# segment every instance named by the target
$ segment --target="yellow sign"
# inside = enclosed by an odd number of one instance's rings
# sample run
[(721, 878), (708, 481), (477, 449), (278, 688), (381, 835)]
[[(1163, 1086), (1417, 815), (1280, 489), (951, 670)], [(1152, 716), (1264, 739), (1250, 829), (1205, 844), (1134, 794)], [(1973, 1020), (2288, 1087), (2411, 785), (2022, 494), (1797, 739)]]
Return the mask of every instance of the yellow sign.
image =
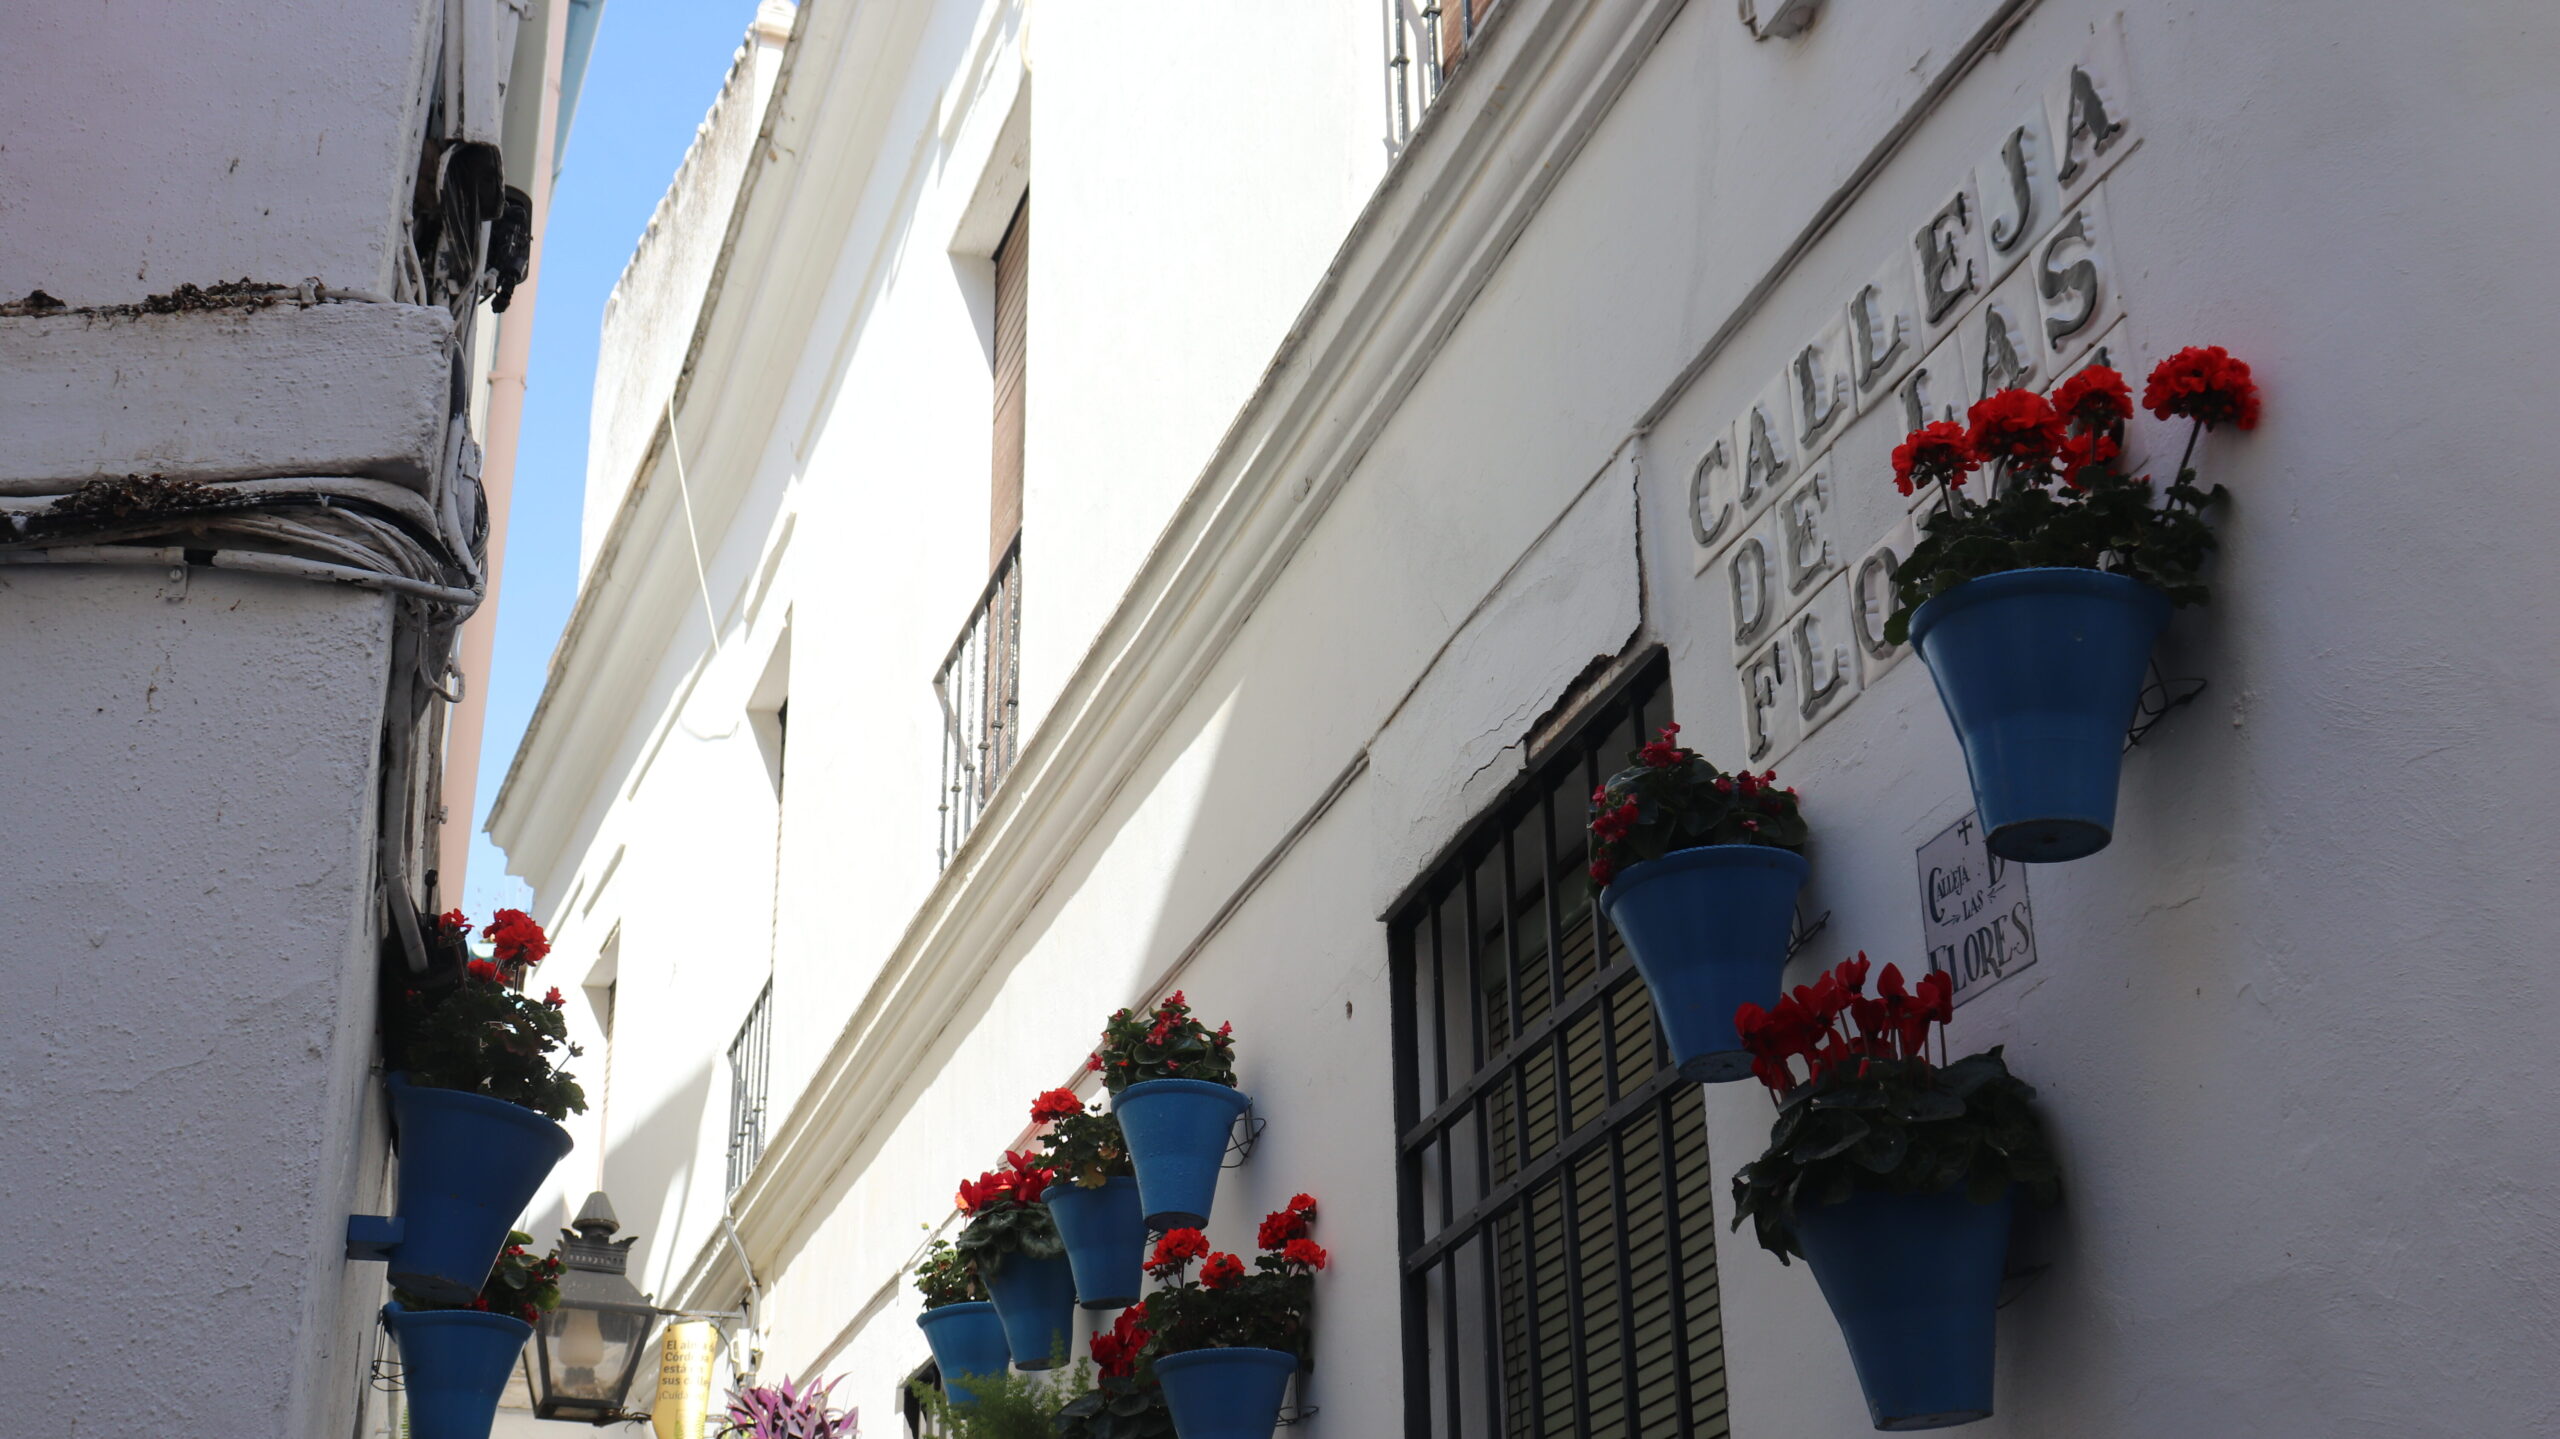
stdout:
[(714, 1363), (720, 1337), (714, 1323), (700, 1320), (684, 1320), (669, 1325), (664, 1331), (657, 1392), (652, 1405), (652, 1425), (659, 1439), (705, 1439), (706, 1417), (710, 1408)]

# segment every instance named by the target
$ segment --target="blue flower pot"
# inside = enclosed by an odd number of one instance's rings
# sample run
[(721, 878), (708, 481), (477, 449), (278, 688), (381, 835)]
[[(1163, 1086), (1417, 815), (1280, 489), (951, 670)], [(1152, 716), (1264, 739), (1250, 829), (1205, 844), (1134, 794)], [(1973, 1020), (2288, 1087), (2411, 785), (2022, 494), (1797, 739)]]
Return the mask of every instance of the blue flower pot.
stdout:
[(394, 1301), (383, 1308), (384, 1320), (398, 1346), (410, 1439), (488, 1439), (499, 1400), (533, 1327), (512, 1317), (471, 1310), (410, 1311)]
[(1148, 1233), (1137, 1179), (1129, 1176), (1112, 1176), (1097, 1188), (1084, 1188), (1065, 1178), (1049, 1184), (1043, 1198), (1066, 1247), (1080, 1304), (1090, 1310), (1119, 1309), (1137, 1301), (1141, 1293)]
[(972, 1404), (976, 1399), (962, 1381), (968, 1376), (1001, 1376), (1007, 1372), (1009, 1354), (1005, 1329), (992, 1302), (970, 1301), (929, 1309), (916, 1321), (928, 1340), (947, 1395), (954, 1405)]
[(1112, 1112), (1118, 1117), (1140, 1189), (1145, 1222), (1158, 1230), (1204, 1226), (1211, 1211), (1217, 1181), (1237, 1117), (1248, 1107), (1250, 1098), (1231, 1086), (1190, 1079), (1171, 1078), (1142, 1081), (1117, 1092), (1112, 1099)]
[(395, 1073), (388, 1081), (398, 1139), (398, 1210), (404, 1237), (389, 1255), (388, 1278), (394, 1287), (438, 1303), (466, 1303), (477, 1296), (524, 1207), (573, 1143), (566, 1129), (525, 1107), (462, 1091), (414, 1086)]
[(991, 1297), (1016, 1368), (1043, 1371), (1061, 1364), (1073, 1341), (1076, 1288), (1070, 1263), (1064, 1255), (1036, 1260), (1017, 1252), (1003, 1255), (999, 1261), (982, 1269), (981, 1277)]
[(2148, 584), (2119, 575), (2072, 568), (2035, 568), (1999, 573), (1966, 583), (1919, 606), (1910, 623), (1910, 641), (1929, 668), (1962, 747), (1990, 853), (2015, 862), (2056, 862), (2081, 858), (2107, 846), (2112, 836), (2124, 739), (2144, 684), (2147, 662), (2173, 608), (2165, 595)]
[(1272, 1439), (1288, 1381), (1300, 1366), (1296, 1354), (1260, 1348), (1219, 1348), (1188, 1351), (1158, 1358), (1154, 1364), (1179, 1439)]
[(1810, 870), (1807, 860), (1792, 851), (1756, 845), (1715, 845), (1682, 850), (1628, 867), (1601, 891), (1600, 906), (1626, 943), (1646, 986), (1682, 1077), (1707, 1084), (1749, 1078), (1752, 1062), (1735, 1029), (1734, 1012), (1745, 1003), (1771, 1007), (1780, 995), (1797, 898)]
[(1877, 1430), (1906, 1431), (1949, 1427), (1981, 1420), (1993, 1412), (1995, 1310), (2004, 1268), (2013, 1204), (2009, 1195), (1992, 1204), (1973, 1204), (1960, 1188), (1926, 1195), (1860, 1190), (1839, 1205), (1799, 1205), (1795, 1221), (1799, 1244), (1842, 1330)]

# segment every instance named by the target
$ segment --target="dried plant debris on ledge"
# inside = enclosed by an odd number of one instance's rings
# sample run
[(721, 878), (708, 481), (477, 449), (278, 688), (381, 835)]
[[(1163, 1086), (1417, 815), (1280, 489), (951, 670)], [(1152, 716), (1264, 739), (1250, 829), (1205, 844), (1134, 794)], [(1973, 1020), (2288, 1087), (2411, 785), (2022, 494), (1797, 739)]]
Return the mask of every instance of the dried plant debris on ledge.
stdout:
[(335, 298), (356, 298), (350, 291), (333, 292), (314, 277), (296, 285), (257, 282), (245, 278), (211, 285), (182, 284), (166, 294), (153, 294), (136, 303), (72, 307), (40, 288), (17, 300), (0, 302), (0, 318), (66, 315), (113, 318), (190, 313), (262, 310), (284, 302), (306, 307)]

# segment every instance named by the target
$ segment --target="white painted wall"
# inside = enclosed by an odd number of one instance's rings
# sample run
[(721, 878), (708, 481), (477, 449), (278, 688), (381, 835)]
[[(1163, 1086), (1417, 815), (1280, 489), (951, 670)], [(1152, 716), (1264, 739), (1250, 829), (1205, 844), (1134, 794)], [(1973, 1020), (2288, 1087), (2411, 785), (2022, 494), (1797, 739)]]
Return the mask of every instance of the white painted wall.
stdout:
[[(2042, 963), (1958, 1016), (1958, 1045), (2002, 1044), (2044, 1095), (2069, 1168), (2070, 1203), (2025, 1241), (2049, 1270), (2005, 1315), (1998, 1435), (2540, 1433), (2554, 1422), (2529, 1345), (2557, 1317), (2545, 1244), (2555, 1167), (2528, 1117), (2560, 991), (2530, 957), (2556, 915), (2544, 894), (2555, 635), (2533, 601), (2555, 503), (2531, 472), (2533, 342), (2555, 316), (2530, 275), (2560, 187), (2539, 149), (2556, 101), (2531, 62), (2560, 32), (2534, 7), (2369, 8), (2305, 46), (2310, 11), (2044, 1), (1923, 113), (1931, 81), (2003, 7), (1965, 0), (1831, 14), (1801, 41), (1754, 43), (1726, 7), (1515, 1), (1488, 44), (1567, 58), (1676, 9), (1588, 138), (1559, 156), (1534, 65), (1465, 134), (1425, 134), (1417, 159), (1491, 145), (1478, 190), (1439, 191), (1397, 237), (1407, 294), (1379, 301), (1399, 324), (1430, 282), (1492, 191), (1553, 176), (1526, 229), (1484, 251), (1455, 329), (1388, 328), (1370, 352), (1294, 347), (1269, 362), (1279, 395), (1316, 353), (1348, 372), (1397, 344), (1428, 360), (1338, 471), (1325, 456), (1375, 389), (1333, 392), (1294, 420), (1239, 402), (1366, 185), (1357, 156), (1379, 117), (1355, 98), (1283, 123), (1251, 110), (1323, 44), (1286, 34), (1234, 49), (1151, 175), (1126, 137), (1149, 131), (1164, 57), (1104, 14), (1035, 12), (1033, 140), (1037, 273), (1026, 606), (1043, 746), (1102, 736), (1048, 779), (1074, 819), (1039, 818), (1044, 791), (1018, 786), (941, 890), (928, 861), (936, 726), (923, 685), (982, 569), (982, 375), (967, 287), (935, 249), (980, 168), (942, 137), (984, 134), (1009, 91), (977, 80), (1012, 39), (919, 7), (896, 111), (779, 418), (734, 446), (748, 494), (711, 567), (722, 649), (690, 619), (632, 643), (654, 666), (644, 703), (578, 738), (614, 754), (561, 846), (512, 854), (584, 960), (620, 925), (625, 1007), (605, 1172), (659, 1292), (730, 1303), (739, 1274), (714, 1235), (722, 1049), (762, 977), (773, 807), (745, 710), (789, 608), (793, 737), (774, 958), (784, 1144), (742, 1197), (770, 1373), (825, 1368), (880, 1417), (923, 1350), (897, 1270), (948, 1214), (951, 1183), (1018, 1139), (1029, 1095), (1071, 1076), (1104, 1012), (1174, 982), (1239, 1029), (1242, 1075), (1272, 1126), (1222, 1202), (1213, 1238), (1240, 1244), (1257, 1214), (1301, 1188), (1328, 1201), (1313, 1439), (1393, 1433), (1400, 1421), (1383, 910), (1517, 766), (1524, 732), (1593, 656), (1659, 638), (1686, 736), (1727, 764), (1747, 750), (1726, 578), (1692, 550), (1684, 508), (1694, 459), (2093, 44), (2116, 34), (2138, 145), (2102, 181), (2130, 370), (2188, 342), (2226, 344), (2259, 368), (2267, 424), (2208, 442), (2210, 473), (2233, 486), (2215, 607), (2178, 620), (2163, 662), (2212, 686), (2128, 761), (2120, 839), (2102, 856), (2032, 873)], [(1823, 954), (1918, 959), (1913, 848), (1970, 807), (1960, 761), (1921, 666), (1878, 667), (1778, 762), (1812, 816)], [(1734, 1428), (1753, 1436), (1862, 1433), (1859, 1392), (1810, 1278), (1729, 1237), (1718, 1248)], [(1139, 551), (1204, 543), (1179, 490), (1263, 466), (1251, 503), (1309, 514), (1284, 567), (1220, 642), (1206, 605), (1156, 604)], [(1834, 512), (1843, 564), (1899, 521), (1882, 460), (1900, 421), (1880, 408), (1837, 441)], [(1716, 1191), (1765, 1138), (1766, 1099), (1730, 1086), (1708, 1100)], [(1198, 176), (1222, 122), (1274, 150), (1267, 187)], [(1351, 7), (1286, 22), (1337, 29), (1355, 77), (1368, 18)], [(1805, 226), (1855, 178), (1835, 219), (1762, 290)], [(1218, 276), (1196, 259), (1250, 234), (1271, 244)], [(1119, 650), (1048, 649), (1047, 614)], [(655, 1019), (638, 1019), (636, 944), (655, 956)], [(1076, 537), (1063, 561), (1038, 562), (1042, 518)], [(1212, 657), (1197, 682), (1160, 679), (1190, 645)]]
[(0, 667), (9, 677), (0, 764), (7, 904), (0, 904), (0, 1007), (14, 1017), (0, 1041), (1, 1177), (0, 1378), (22, 1432), (73, 1436), (143, 1425), (235, 1434), (338, 1435), (350, 1432), (381, 1270), (342, 1261), (346, 1214), (381, 1211), (382, 1120), (369, 1068), (374, 1000), (369, 829), (390, 609), (382, 596), (295, 581), (200, 572), (180, 587), (153, 570), (0, 570)]

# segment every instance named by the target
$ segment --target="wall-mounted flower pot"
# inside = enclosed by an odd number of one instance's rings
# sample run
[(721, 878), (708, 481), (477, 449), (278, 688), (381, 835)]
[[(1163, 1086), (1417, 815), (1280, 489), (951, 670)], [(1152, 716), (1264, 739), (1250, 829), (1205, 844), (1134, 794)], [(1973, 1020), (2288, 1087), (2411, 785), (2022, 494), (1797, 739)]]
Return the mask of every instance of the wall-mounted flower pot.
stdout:
[(1751, 1077), (1751, 1060), (1734, 1028), (1734, 1012), (1745, 1003), (1771, 1007), (1779, 997), (1798, 895), (1809, 873), (1809, 863), (1798, 853), (1763, 845), (1713, 845), (1681, 850), (1627, 867), (1601, 892), (1601, 907), (1626, 944), (1646, 984), (1681, 1076), (1696, 1082), (1724, 1082)]
[(409, 1439), (488, 1439), (501, 1396), (533, 1327), (515, 1318), (472, 1310), (411, 1311), (394, 1301), (384, 1307), (384, 1320), (399, 1349)]
[(1272, 1439), (1287, 1383), (1299, 1366), (1296, 1354), (1257, 1348), (1221, 1348), (1188, 1351), (1161, 1357), (1153, 1364), (1179, 1439)]
[(573, 1144), (566, 1129), (530, 1109), (464, 1091), (416, 1086), (394, 1073), (388, 1082), (398, 1141), (398, 1214), (403, 1223), (401, 1242), (388, 1253), (388, 1277), (393, 1287), (439, 1303), (466, 1303), (476, 1296), (528, 1201)]
[(1080, 1305), (1089, 1310), (1119, 1309), (1137, 1301), (1143, 1289), (1143, 1266), (1148, 1233), (1137, 1179), (1115, 1175), (1096, 1188), (1084, 1188), (1065, 1178), (1049, 1184), (1043, 1198), (1066, 1248)]
[(1932, 1429), (1971, 1423), (1991, 1415), (1993, 1404), (1995, 1309), (2004, 1268), (2013, 1203), (2009, 1195), (1992, 1204), (1974, 1204), (1960, 1188), (1926, 1195), (1860, 1190), (1838, 1205), (1802, 1204), (1795, 1215), (1797, 1240), (1842, 1331), (1876, 1428), (1887, 1432)]
[(1000, 1376), (1006, 1373), (1010, 1358), (1004, 1326), (992, 1303), (981, 1300), (939, 1306), (924, 1312), (917, 1320), (934, 1356), (946, 1394), (954, 1405), (968, 1405), (976, 1399), (963, 1382), (970, 1376)]
[(1015, 1251), (982, 1268), (981, 1277), (991, 1297), (1016, 1368), (1041, 1371), (1062, 1363), (1073, 1341), (1076, 1288), (1070, 1263), (1064, 1255), (1035, 1259)]
[(1172, 1078), (1141, 1081), (1114, 1094), (1111, 1109), (1119, 1119), (1140, 1190), (1145, 1223), (1158, 1229), (1205, 1226), (1235, 1122), (1251, 1102), (1247, 1096), (1230, 1086), (1197, 1080)]
[(2153, 648), (2172, 611), (2168, 598), (2153, 586), (2122, 576), (2075, 568), (2035, 568), (2000, 573), (1967, 582), (1919, 606), (1910, 623), (1911, 642), (1931, 672), (1964, 752), (1989, 852), (2016, 862), (2056, 862), (2082, 858), (2106, 846), (2112, 837), (2124, 736), (2136, 708)]

